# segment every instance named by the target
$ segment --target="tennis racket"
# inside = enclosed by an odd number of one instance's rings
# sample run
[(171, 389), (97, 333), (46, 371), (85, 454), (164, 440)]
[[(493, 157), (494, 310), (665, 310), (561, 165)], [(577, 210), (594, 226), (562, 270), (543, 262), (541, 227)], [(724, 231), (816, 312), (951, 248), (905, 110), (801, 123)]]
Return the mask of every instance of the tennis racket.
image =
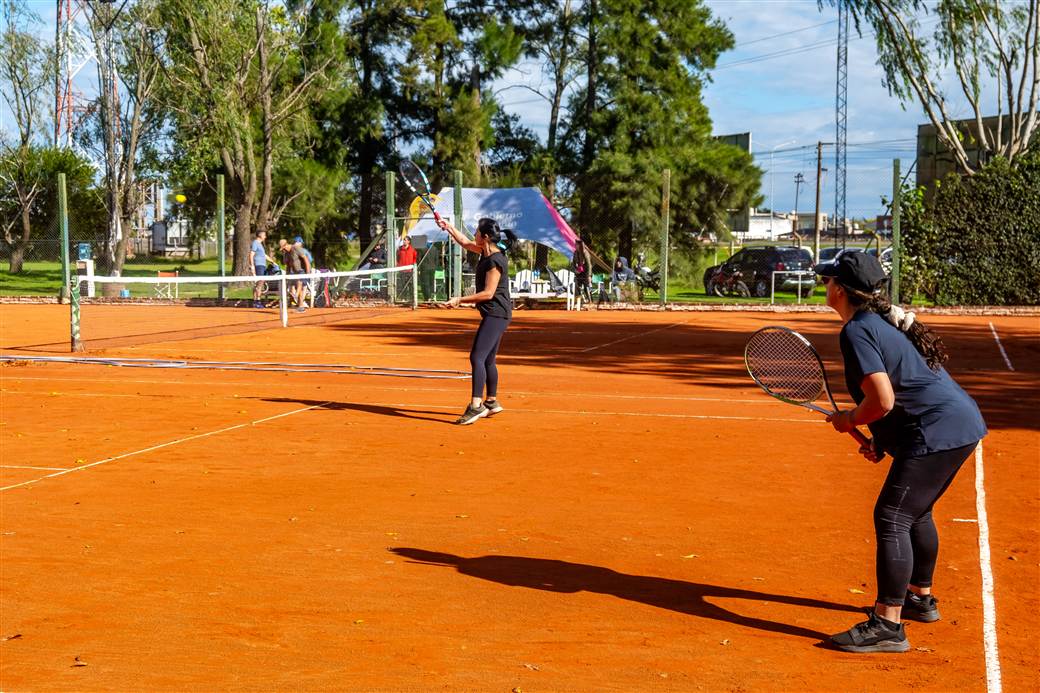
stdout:
[[(838, 409), (828, 385), (826, 374), (821, 358), (810, 342), (798, 332), (784, 327), (770, 326), (757, 331), (749, 338), (745, 350), (745, 365), (751, 377), (766, 393), (784, 402), (801, 406), (826, 415), (834, 414)], [(848, 433), (863, 447), (871, 448), (871, 441), (858, 430), (854, 429)], [(814, 403), (825, 393), (832, 408), (826, 409)]]
[(433, 215), (435, 220), (439, 223), (441, 219), (432, 202), (430, 186), (427, 177), (423, 172), (413, 161), (405, 159), (399, 164), (399, 171), (407, 187), (429, 208)]

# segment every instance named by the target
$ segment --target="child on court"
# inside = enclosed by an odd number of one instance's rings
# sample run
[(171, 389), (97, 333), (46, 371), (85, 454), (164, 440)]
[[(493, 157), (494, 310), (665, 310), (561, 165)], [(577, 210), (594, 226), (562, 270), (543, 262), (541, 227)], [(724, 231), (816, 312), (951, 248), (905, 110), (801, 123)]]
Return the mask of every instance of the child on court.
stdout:
[[(503, 409), (497, 398), (498, 375), (496, 357), (503, 335), (511, 320), (512, 304), (509, 292), (509, 280), (507, 251), (517, 239), (513, 231), (500, 229), (497, 222), (489, 218), (479, 220), (474, 240), (470, 241), (446, 220), (441, 219), (438, 223), (458, 244), (468, 251), (481, 254), (476, 269), (476, 293), (469, 296), (452, 298), (448, 303), (452, 308), (464, 303), (475, 303), (482, 319), (474, 338), (470, 354), (472, 373), (472, 400), (455, 424), (468, 425), (481, 418), (499, 413)], [(485, 387), (487, 396), (482, 403)]]
[(917, 320), (915, 315), (889, 303), (881, 287), (888, 280), (877, 258), (866, 253), (844, 253), (836, 262), (819, 264), (815, 268), (827, 287), (827, 305), (838, 312), (844, 324), (840, 334), (847, 389), (858, 405), (853, 409), (838, 412), (827, 418), (838, 432), (845, 432), (866, 424), (874, 435), (870, 446), (859, 451), (874, 463), (886, 452), (893, 461), (874, 508), (878, 597), (868, 620), (830, 638), (840, 650), (852, 652), (904, 652), (910, 649), (901, 618), (929, 623), (941, 618), (931, 586), (939, 542), (931, 510), (987, 431), (976, 402), (951, 378), (942, 365), (948, 358), (942, 340)]

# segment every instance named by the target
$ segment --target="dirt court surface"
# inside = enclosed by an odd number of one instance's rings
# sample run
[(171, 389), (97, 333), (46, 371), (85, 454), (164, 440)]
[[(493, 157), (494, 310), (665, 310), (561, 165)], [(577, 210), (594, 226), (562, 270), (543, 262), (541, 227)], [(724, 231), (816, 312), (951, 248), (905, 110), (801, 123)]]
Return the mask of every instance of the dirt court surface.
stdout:
[[(858, 622), (874, 596), (872, 507), (887, 467), (863, 461), (849, 437), (834, 433), (819, 415), (765, 397), (743, 371), (742, 350), (749, 332), (772, 323), (801, 330), (824, 354), (835, 391), (844, 393), (837, 336), (840, 323), (834, 314), (708, 313), (579, 313), (519, 311), (506, 335), (500, 357), (502, 414), (464, 428), (450, 425), (466, 404), (469, 382), (347, 375), (127, 368), (68, 363), (0, 366), (0, 543), (0, 687), (3, 691), (128, 690), (171, 691), (347, 690), (354, 691), (987, 691), (977, 463), (983, 460), (1000, 681), (1007, 692), (1038, 690), (1040, 459), (1040, 318), (927, 316), (950, 346), (952, 374), (979, 402), (990, 428), (980, 458), (969, 460), (935, 511), (943, 544), (935, 582), (944, 620), (906, 626), (913, 650), (903, 655), (852, 655), (822, 648), (819, 641)], [(175, 306), (84, 306), (84, 335), (92, 355), (234, 361), (282, 361), (468, 370), (468, 347), (478, 319), (474, 311), (393, 310), (313, 311), (281, 330), (276, 315), (236, 309)], [(0, 304), (0, 345), (4, 354), (68, 355), (68, 307)]]

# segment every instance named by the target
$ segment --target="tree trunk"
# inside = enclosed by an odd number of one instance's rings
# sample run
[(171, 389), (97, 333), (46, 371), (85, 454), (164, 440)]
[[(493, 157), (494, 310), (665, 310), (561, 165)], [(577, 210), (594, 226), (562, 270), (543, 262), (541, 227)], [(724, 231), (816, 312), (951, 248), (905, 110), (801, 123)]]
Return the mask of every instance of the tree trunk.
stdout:
[(26, 246), (20, 242), (16, 242), (11, 248), (9, 262), (9, 274), (20, 274), (23, 270), (23, 265)]
[(16, 239), (11, 251), (10, 268), (10, 274), (17, 274), (22, 272), (25, 254), (28, 247), (29, 241), (31, 234), (31, 222), (30, 213), (31, 203), (22, 206), (21, 215), (22, 235), (20, 239)]
[(591, 229), (591, 221), (588, 217), (592, 182), (588, 179), (587, 174), (595, 154), (595, 136), (592, 121), (595, 112), (598, 62), (596, 37), (597, 5), (597, 0), (590, 0), (589, 7), (587, 73), (587, 88), (585, 108), (585, 125), (586, 129), (582, 153), (582, 169), (587, 175), (579, 184), (580, 200), (578, 217), (580, 230), (588, 234)]
[(540, 244), (536, 244), (536, 251), (535, 255), (534, 268), (540, 270), (546, 269), (548, 265), (548, 253), (549, 249), (547, 246)]
[(373, 237), (372, 221), (373, 187), (373, 174), (367, 158), (363, 156), (359, 195), (358, 234), (362, 251), (367, 247)]
[(631, 262), (632, 258), (632, 243), (633, 237), (631, 225), (625, 225), (619, 232), (617, 237), (618, 247), (618, 256), (623, 256)]
[(235, 216), (233, 245), (234, 251), (233, 274), (239, 276), (247, 275), (251, 273), (249, 258), (249, 253), (251, 242), (252, 208), (253, 200), (244, 194), (239, 201)]

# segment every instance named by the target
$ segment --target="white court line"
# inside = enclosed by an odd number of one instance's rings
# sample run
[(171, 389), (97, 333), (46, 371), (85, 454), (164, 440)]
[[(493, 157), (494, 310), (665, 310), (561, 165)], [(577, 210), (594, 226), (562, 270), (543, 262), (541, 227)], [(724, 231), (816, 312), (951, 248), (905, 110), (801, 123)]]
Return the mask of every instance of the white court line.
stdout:
[(0, 465), (0, 468), (7, 469), (25, 469), (47, 471), (63, 471), (71, 468), (64, 468), (44, 467), (32, 466), (10, 465)]
[(998, 335), (994, 325), (992, 321), (989, 321), (989, 326), (1001, 354), (1009, 371), (1016, 371), (1012, 364)]
[(975, 449), (976, 475), (975, 479), (976, 499), (976, 507), (979, 531), (979, 552), (982, 581), (983, 623), (984, 646), (986, 666), (987, 686), (988, 693), (1000, 693), (1002, 689), (1001, 674), (997, 641), (995, 600), (994, 595), (994, 581), (991, 565), (991, 557), (989, 539), (989, 531), (985, 498), (982, 442)]
[(636, 334), (630, 335), (610, 342), (587, 348), (578, 350), (579, 353), (585, 353), (633, 339), (655, 333), (660, 331), (669, 329), (676, 326), (688, 323), (692, 317), (687, 320), (677, 322), (652, 330), (640, 332)]
[(91, 463), (53, 473), (40, 478), (0, 488), (0, 492), (26, 486), (47, 479), (79, 471), (110, 462), (194, 440), (245, 427), (251, 426), (321, 407), (332, 402), (324, 403), (303, 408), (253, 421), (179, 439), (165, 443), (111, 457)]

